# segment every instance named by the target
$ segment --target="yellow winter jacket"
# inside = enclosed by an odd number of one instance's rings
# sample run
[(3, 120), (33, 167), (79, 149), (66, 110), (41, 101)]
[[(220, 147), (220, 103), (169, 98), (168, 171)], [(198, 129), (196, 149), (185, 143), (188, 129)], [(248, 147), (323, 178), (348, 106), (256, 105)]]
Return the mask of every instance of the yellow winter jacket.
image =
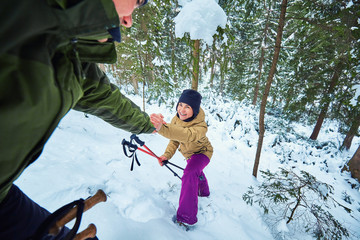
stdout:
[(176, 116), (173, 117), (170, 124), (164, 124), (161, 128), (158, 133), (167, 138), (171, 140), (170, 141), (165, 151), (164, 155), (168, 160), (172, 158), (178, 148), (179, 150), (186, 159), (190, 158), (194, 154), (202, 154), (206, 155), (210, 160), (213, 153), (213, 148), (209, 140), (206, 136), (207, 129), (207, 125), (205, 121), (205, 114), (201, 107), (199, 113), (196, 118), (189, 122), (182, 121)]

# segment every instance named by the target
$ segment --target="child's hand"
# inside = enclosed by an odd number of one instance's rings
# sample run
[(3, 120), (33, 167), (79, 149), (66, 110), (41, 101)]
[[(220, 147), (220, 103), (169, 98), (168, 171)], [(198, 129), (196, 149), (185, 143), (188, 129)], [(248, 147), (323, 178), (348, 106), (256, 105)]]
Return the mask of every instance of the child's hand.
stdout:
[(160, 130), (162, 125), (167, 123), (163, 120), (164, 116), (161, 114), (151, 114), (150, 116), (150, 120), (152, 124), (153, 124), (156, 129), (156, 131), (159, 131)]
[(154, 113), (150, 115), (150, 118), (152, 118), (162, 122), (164, 121), (163, 118), (164, 120), (164, 116), (160, 113), (156, 114)]
[(160, 159), (159, 163), (162, 167), (164, 165), (163, 161), (167, 161), (168, 159), (163, 155), (159, 157), (159, 161)]

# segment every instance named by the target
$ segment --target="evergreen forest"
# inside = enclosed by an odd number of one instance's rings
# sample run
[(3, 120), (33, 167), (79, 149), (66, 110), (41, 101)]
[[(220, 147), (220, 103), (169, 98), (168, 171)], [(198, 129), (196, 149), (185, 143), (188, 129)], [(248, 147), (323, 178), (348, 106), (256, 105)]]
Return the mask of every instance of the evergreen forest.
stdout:
[[(135, 11), (133, 15), (133, 26), (128, 29), (122, 29), (122, 44), (117, 44), (118, 62), (107, 67), (121, 89), (143, 95), (145, 101), (157, 100), (160, 104), (187, 88), (197, 89), (199, 84), (201, 91), (212, 91), (220, 98), (225, 96), (234, 101), (243, 101), (259, 107), (266, 92), (265, 88), (271, 76), (271, 83), (265, 100), (267, 104), (266, 113), (280, 116), (290, 121), (303, 122), (314, 126), (313, 134), (309, 137), (315, 141), (325, 118), (340, 121), (342, 133), (346, 136), (342, 148), (349, 149), (353, 136), (359, 136), (360, 114), (360, 100), (350, 104), (355, 95), (354, 87), (360, 84), (360, 1), (348, 0), (219, 0), (218, 3), (227, 15), (227, 24), (225, 29), (219, 28), (213, 38), (213, 44), (209, 46), (200, 40), (193, 40), (187, 35), (181, 38), (175, 37), (175, 24), (173, 20), (180, 10), (179, 1), (151, 0), (148, 5)], [(281, 17), (283, 17), (281, 44), (276, 45)], [(279, 49), (275, 67), (273, 55)], [(281, 16), (282, 7), (286, 6)]]

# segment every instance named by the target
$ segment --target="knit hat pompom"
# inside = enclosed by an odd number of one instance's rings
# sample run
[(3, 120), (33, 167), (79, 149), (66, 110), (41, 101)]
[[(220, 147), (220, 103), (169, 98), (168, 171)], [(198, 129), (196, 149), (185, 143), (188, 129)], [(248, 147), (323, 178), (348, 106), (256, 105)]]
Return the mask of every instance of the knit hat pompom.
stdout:
[(179, 99), (179, 104), (180, 102), (185, 103), (192, 107), (193, 113), (194, 113), (192, 118), (190, 119), (194, 119), (198, 114), (200, 109), (200, 106), (202, 97), (200, 93), (194, 90), (190, 89), (187, 89), (183, 91)]

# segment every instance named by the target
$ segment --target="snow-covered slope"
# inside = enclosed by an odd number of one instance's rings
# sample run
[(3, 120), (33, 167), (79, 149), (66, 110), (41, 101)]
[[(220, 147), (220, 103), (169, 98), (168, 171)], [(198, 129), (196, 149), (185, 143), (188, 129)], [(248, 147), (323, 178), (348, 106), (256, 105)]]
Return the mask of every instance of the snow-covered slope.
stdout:
[[(72, 111), (64, 118), (47, 144), (41, 157), (25, 171), (16, 183), (31, 198), (50, 211), (54, 211), (61, 206), (76, 199), (85, 198), (93, 194), (99, 189), (103, 189), (108, 194), (108, 202), (99, 204), (84, 214), (81, 229), (94, 222), (98, 230), (98, 237), (105, 240), (116, 239), (145, 239), (149, 240), (172, 239), (214, 239), (223, 240), (238, 239), (247, 240), (274, 239), (264, 222), (259, 208), (255, 206), (251, 207), (242, 200), (242, 196), (249, 186), (261, 181), (260, 173), (258, 180), (252, 177), (252, 172), (257, 144), (257, 112), (250, 107), (229, 102), (225, 103), (213, 99), (203, 104), (209, 126), (208, 136), (215, 149), (213, 157), (204, 172), (208, 178), (211, 194), (209, 198), (199, 198), (198, 222), (195, 229), (187, 232), (175, 225), (171, 219), (176, 212), (181, 185), (180, 180), (164, 167), (159, 166), (156, 159), (140, 152), (137, 154), (142, 166), (134, 165), (134, 171), (130, 171), (131, 160), (124, 155), (121, 143), (122, 139), (129, 139), (131, 134), (115, 128), (94, 116), (85, 117), (83, 113)], [(335, 199), (354, 210), (353, 217), (337, 209), (335, 217), (355, 234), (360, 235), (360, 212), (360, 192), (351, 188), (346, 179), (350, 179), (348, 173), (340, 174), (340, 166), (352, 156), (360, 142), (359, 138), (354, 138), (352, 150), (340, 154), (336, 149), (344, 137), (338, 133), (336, 124), (326, 122), (320, 134), (318, 143), (322, 144), (328, 142), (328, 146), (318, 149), (306, 140), (310, 135), (312, 128), (293, 123), (287, 132), (279, 123), (274, 123), (274, 118), (267, 117), (268, 128), (265, 137), (260, 163), (260, 169), (275, 171), (280, 167), (291, 168), (308, 171), (322, 181), (335, 186)], [(156, 154), (161, 155), (169, 141), (159, 135), (138, 135)], [(147, 106), (147, 113), (160, 112), (165, 116), (165, 121), (170, 121), (174, 113), (170, 108), (153, 105)], [(178, 152), (171, 161), (184, 167), (186, 162)], [(345, 191), (353, 200), (353, 204), (346, 203), (341, 197)], [(311, 239), (306, 235), (296, 234), (293, 239)], [(133, 100), (141, 106), (141, 98), (132, 96)]]

